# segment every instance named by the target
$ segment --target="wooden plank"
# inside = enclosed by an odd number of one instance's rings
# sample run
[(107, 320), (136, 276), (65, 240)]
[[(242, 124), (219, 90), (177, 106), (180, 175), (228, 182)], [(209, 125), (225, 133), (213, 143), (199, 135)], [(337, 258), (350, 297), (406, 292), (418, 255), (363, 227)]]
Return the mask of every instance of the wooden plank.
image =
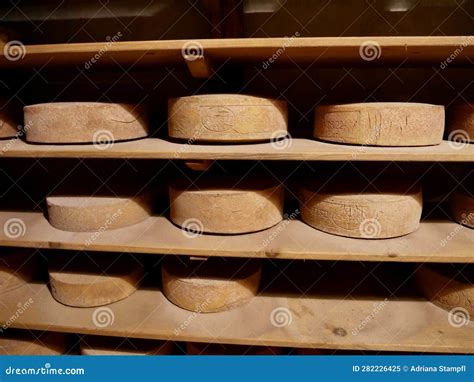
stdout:
[(99, 150), (93, 145), (48, 145), (28, 144), (18, 139), (0, 141), (0, 157), (69, 158), (120, 158), (153, 159), (230, 160), (290, 160), (323, 161), (373, 161), (468, 162), (474, 162), (474, 144), (467, 144), (456, 147), (451, 146), (448, 141), (443, 141), (441, 145), (422, 147), (373, 147), (344, 145), (327, 143), (309, 139), (296, 138), (291, 140), (291, 144), (280, 147), (276, 147), (269, 143), (229, 145), (205, 145), (177, 143), (157, 138), (147, 138), (134, 141), (115, 143), (105, 150)]
[[(377, 295), (365, 297), (321, 293), (309, 294), (264, 292), (242, 307), (229, 311), (211, 314), (190, 312), (175, 306), (165, 298), (159, 289), (149, 287), (141, 289), (125, 300), (100, 308), (73, 308), (62, 305), (53, 299), (46, 285), (42, 283), (31, 283), (1, 296), (0, 323), (10, 322), (12, 327), (86, 334), (182, 341), (205, 342), (252, 345), (391, 351), (441, 352), (446, 353), (474, 353), (473, 320), (461, 327), (450, 326), (447, 312), (420, 298), (411, 299)], [(14, 320), (9, 319), (17, 311), (19, 303), (31, 298), (33, 302)], [(271, 317), (279, 312), (282, 316), (284, 325), (280, 327), (272, 325)], [(94, 316), (102, 315), (100, 327), (94, 324)]]
[(8, 237), (6, 229), (0, 231), (0, 246), (102, 251), (205, 256), (248, 257), (256, 258), (322, 260), (379, 261), (404, 262), (445, 262), (474, 263), (474, 231), (449, 221), (428, 221), (421, 223), (420, 228), (412, 234), (398, 238), (379, 240), (366, 240), (341, 237), (318, 231), (298, 220), (286, 220), (268, 230), (242, 235), (206, 235), (197, 236), (187, 234), (164, 217), (155, 216), (132, 226), (100, 233), (80, 233), (57, 230), (50, 225), (42, 213), (34, 212), (5, 212), (0, 212), (0, 226), (4, 228), (10, 218), (20, 219), (23, 228), (16, 238)]
[[(275, 57), (273, 64), (291, 65), (295, 62), (302, 64), (330, 65), (335, 64), (350, 64), (355, 65), (434, 64), (439, 65), (452, 55), (456, 56), (448, 65), (470, 65), (474, 56), (474, 44), (472, 44), (472, 36), (406, 36), (372, 37), (325, 37), (303, 38), (263, 38), (200, 40), (193, 40), (193, 44), (202, 47), (203, 52), (213, 61), (222, 62), (229, 60), (236, 63), (243, 62), (257, 64), (261, 66), (271, 58)], [(156, 41), (127, 41), (61, 44), (31, 45), (25, 46), (25, 57), (20, 61), (10, 61), (4, 54), (0, 55), (0, 67), (21, 68), (21, 67), (49, 65), (84, 65), (94, 59), (93, 65), (115, 65), (117, 61), (122, 65), (136, 64), (141, 65), (167, 65), (183, 63), (182, 51), (188, 40), (160, 40)], [(376, 55), (374, 59), (363, 59), (359, 49), (365, 44), (376, 48)]]

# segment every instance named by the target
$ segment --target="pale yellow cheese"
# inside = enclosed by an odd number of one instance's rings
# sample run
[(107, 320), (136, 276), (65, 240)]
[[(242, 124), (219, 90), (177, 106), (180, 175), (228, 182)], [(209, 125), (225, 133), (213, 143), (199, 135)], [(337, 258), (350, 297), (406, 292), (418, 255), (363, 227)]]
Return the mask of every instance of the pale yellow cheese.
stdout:
[(199, 95), (170, 99), (168, 105), (168, 131), (170, 137), (192, 141), (225, 142), (246, 142), (277, 139), (286, 135), (287, 127), (287, 104), (283, 101), (259, 97), (235, 94), (214, 94), (210, 95)]

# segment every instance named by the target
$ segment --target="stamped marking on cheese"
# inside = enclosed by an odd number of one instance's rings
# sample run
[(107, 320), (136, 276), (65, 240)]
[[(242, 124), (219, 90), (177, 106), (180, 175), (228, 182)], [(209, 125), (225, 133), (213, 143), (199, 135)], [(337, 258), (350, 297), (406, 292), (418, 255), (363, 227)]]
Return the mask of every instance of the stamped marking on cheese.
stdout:
[[(239, 134), (245, 133), (245, 131), (240, 131), (239, 126), (245, 126), (250, 123), (255, 122), (251, 120), (252, 116), (245, 112), (247, 109), (252, 107), (265, 108), (273, 108), (273, 105), (200, 105), (199, 107), (200, 121), (202, 126), (208, 130), (216, 132), (228, 132), (230, 129)], [(267, 125), (260, 125), (259, 127), (261, 131), (273, 131), (272, 127)]]
[(226, 106), (212, 105), (208, 105), (204, 106), (199, 106), (200, 117), (202, 126), (210, 131), (214, 131), (218, 132), (227, 131), (234, 128), (235, 122), (235, 114), (230, 107)]
[[(327, 123), (335, 132), (339, 131), (343, 131), (347, 129), (352, 129), (360, 123), (360, 114), (361, 114), (360, 110), (348, 111), (339, 111), (329, 112), (323, 116), (326, 124)], [(340, 117), (344, 116), (344, 118)]]

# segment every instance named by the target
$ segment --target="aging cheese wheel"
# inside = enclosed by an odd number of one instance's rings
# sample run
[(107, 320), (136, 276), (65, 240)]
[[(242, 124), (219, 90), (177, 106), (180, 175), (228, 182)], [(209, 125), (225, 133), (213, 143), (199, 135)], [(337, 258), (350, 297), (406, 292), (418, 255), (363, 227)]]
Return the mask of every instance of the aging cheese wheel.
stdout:
[(186, 343), (186, 350), (188, 355), (277, 355), (281, 354), (281, 348), (275, 347), (252, 346), (238, 345), (217, 344), (199, 343)]
[(114, 355), (170, 355), (173, 351), (173, 343), (169, 342), (150, 340), (113, 337), (91, 336), (87, 336), (82, 339), (80, 346), (80, 351), (82, 355), (105, 355), (109, 356)]
[(342, 236), (371, 239), (390, 238), (405, 235), (414, 231), (418, 228), (422, 210), (422, 198), (421, 189), (417, 186), (402, 186), (396, 183), (380, 183), (374, 186), (354, 184), (347, 180), (347, 182), (329, 184), (323, 187), (317, 184), (303, 187), (300, 196), (302, 220), (311, 226), (325, 232)]
[[(464, 318), (474, 320), (474, 269), (473, 265), (434, 264), (429, 266), (425, 264), (418, 268), (416, 275), (417, 283), (422, 292), (428, 300), (446, 310), (450, 311), (456, 309), (462, 314), (464, 309)], [(465, 314), (466, 310), (468, 314)]]
[(60, 230), (78, 232), (90, 232), (111, 230), (135, 224), (148, 218), (152, 212), (152, 195), (147, 193), (135, 196), (106, 196), (102, 195), (88, 196), (49, 196), (46, 200), (48, 215), (48, 219), (51, 225)]
[(73, 256), (63, 254), (54, 256), (50, 261), (49, 268), (49, 278), (52, 295), (56, 300), (65, 305), (79, 307), (94, 307), (109, 304), (124, 299), (136, 291), (144, 274), (144, 269), (141, 263), (131, 256), (116, 254), (98, 254), (92, 258), (87, 254), (81, 254)]
[(385, 146), (416, 146), (437, 145), (442, 142), (445, 121), (444, 106), (414, 103), (356, 103), (354, 104), (329, 105), (317, 106), (315, 110), (315, 116), (314, 136), (319, 139), (332, 142), (362, 145)]
[(18, 128), (19, 122), (16, 117), (16, 106), (7, 100), (1, 98), (0, 103), (0, 139), (11, 138), (19, 136), (19, 132)]
[(459, 104), (452, 107), (448, 115), (448, 121), (447, 125), (448, 139), (461, 142), (467, 142), (474, 143), (474, 102), (471, 103)]
[(5, 249), (0, 252), (0, 294), (7, 292), (22, 286), (31, 280), (39, 267), (39, 258), (30, 251), (26, 251), (17, 249)]
[(467, 227), (474, 228), (474, 197), (462, 191), (454, 192), (450, 201), (451, 213), (455, 221)]
[(244, 304), (254, 297), (258, 291), (261, 275), (261, 263), (257, 260), (220, 258), (210, 258), (206, 260), (181, 258), (173, 256), (166, 258), (162, 266), (162, 277), (163, 291), (166, 297), (176, 305), (185, 309), (198, 312), (215, 312), (229, 310)]
[(183, 182), (176, 182), (169, 187), (170, 200), (170, 217), (173, 223), (185, 229), (201, 232), (228, 234), (238, 234), (258, 231), (274, 226), (283, 219), (283, 208), (284, 190), (282, 185), (263, 179), (248, 179), (243, 181), (227, 179), (214, 179), (204, 177), (193, 183)]
[[(0, 355), (59, 355), (67, 353), (67, 344), (66, 335), (54, 332), (33, 333), (29, 331), (24, 331), (9, 329), (8, 332), (0, 336)], [(9, 334), (12, 330), (14, 334)]]
[(101, 148), (105, 148), (113, 142), (147, 137), (148, 133), (148, 128), (143, 107), (137, 105), (127, 104), (81, 102), (61, 102), (57, 103), (48, 103), (24, 106), (24, 124), (29, 127), (26, 132), (26, 141), (37, 143), (93, 143), (100, 144)]
[(225, 94), (214, 94), (212, 95), (200, 95), (170, 99), (168, 105), (168, 126), (169, 136), (173, 138), (184, 139), (196, 141), (221, 142), (246, 142), (266, 140), (280, 138), (286, 135), (287, 127), (287, 102), (252, 96)]

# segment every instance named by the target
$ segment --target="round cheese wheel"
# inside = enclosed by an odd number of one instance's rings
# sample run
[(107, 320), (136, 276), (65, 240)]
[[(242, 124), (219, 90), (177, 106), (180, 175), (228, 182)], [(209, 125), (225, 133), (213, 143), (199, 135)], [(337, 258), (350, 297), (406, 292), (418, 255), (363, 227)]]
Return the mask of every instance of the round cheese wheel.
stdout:
[(126, 355), (167, 355), (172, 354), (174, 346), (172, 342), (157, 341), (153, 340), (112, 337), (90, 336), (86, 336), (81, 340), (80, 347), (80, 351), (82, 355), (104, 355), (108, 356), (117, 355), (125, 356)]
[(454, 220), (458, 223), (471, 228), (474, 228), (474, 196), (468, 195), (467, 193), (460, 191), (455, 191), (452, 196), (450, 200), (451, 213)]
[(0, 251), (0, 294), (7, 292), (22, 286), (29, 282), (33, 277), (39, 266), (39, 258), (30, 251), (24, 251), (17, 249), (8, 249)]
[(170, 301), (181, 308), (197, 312), (215, 312), (228, 310), (243, 305), (255, 296), (259, 287), (261, 275), (261, 264), (258, 260), (219, 258), (210, 258), (206, 260), (187, 258), (179, 258), (175, 256), (166, 258), (162, 266), (162, 278), (163, 292)]
[(456, 105), (451, 108), (448, 114), (447, 124), (448, 140), (457, 140), (461, 142), (467, 142), (474, 143), (474, 102), (461, 104)]
[(314, 137), (325, 141), (349, 144), (376, 146), (416, 146), (437, 145), (442, 142), (445, 121), (444, 106), (414, 103), (356, 103), (354, 104), (326, 105), (316, 107), (315, 114)]
[(0, 336), (0, 355), (59, 355), (64, 354), (68, 351), (67, 342), (67, 338), (65, 334), (53, 332), (46, 332), (33, 334), (32, 332), (24, 330), (14, 330), (14, 334), (9, 334), (7, 333)]
[(135, 196), (106, 196), (102, 195), (90, 196), (48, 196), (46, 200), (49, 221), (52, 226), (60, 230), (78, 232), (91, 232), (111, 230), (128, 226), (138, 223), (150, 217), (152, 210), (152, 195), (147, 193)]
[(49, 264), (49, 278), (52, 295), (56, 300), (65, 305), (79, 307), (94, 307), (109, 304), (124, 299), (136, 291), (144, 274), (144, 267), (133, 256), (121, 255), (98, 254), (92, 259), (88, 254), (82, 254), (71, 257), (66, 254), (62, 254), (53, 257)]
[(474, 265), (435, 264), (429, 265), (425, 264), (418, 268), (416, 274), (416, 280), (418, 285), (425, 297), (436, 305), (448, 311), (455, 309), (460, 311), (464, 310), (464, 318), (474, 320)]
[(61, 102), (57, 103), (48, 103), (24, 106), (24, 121), (26, 128), (26, 140), (35, 143), (93, 143), (98, 144), (100, 148), (105, 148), (114, 142), (146, 137), (148, 133), (148, 128), (143, 107), (137, 105), (125, 104), (83, 102)]
[(15, 105), (10, 105), (8, 100), (2, 99), (0, 102), (0, 139), (11, 138), (16, 137), (20, 135), (18, 128), (19, 123), (16, 117)]
[(169, 187), (170, 202), (170, 217), (173, 223), (185, 229), (199, 232), (229, 234), (238, 234), (259, 231), (274, 226), (283, 219), (283, 212), (284, 190), (282, 185), (263, 179), (239, 180), (203, 178), (195, 182), (176, 182)]
[(168, 131), (170, 137), (195, 141), (214, 142), (248, 142), (275, 139), (285, 136), (287, 129), (287, 103), (283, 101), (259, 97), (233, 94), (214, 94), (212, 95), (198, 95), (178, 98), (169, 100), (168, 107)]
[(251, 346), (239, 345), (217, 344), (199, 343), (186, 343), (186, 350), (188, 355), (280, 355), (283, 349), (276, 347)]
[(408, 186), (404, 187), (394, 183), (379, 183), (373, 187), (368, 185), (363, 186), (353, 183), (348, 180), (347, 183), (335, 183), (321, 187), (317, 185), (308, 186), (302, 188), (300, 197), (301, 201), (301, 216), (303, 221), (315, 228), (325, 232), (342, 236), (371, 239), (390, 238), (405, 235), (414, 231), (418, 228), (422, 210), (422, 196), (420, 187), (416, 186), (412, 187)]

